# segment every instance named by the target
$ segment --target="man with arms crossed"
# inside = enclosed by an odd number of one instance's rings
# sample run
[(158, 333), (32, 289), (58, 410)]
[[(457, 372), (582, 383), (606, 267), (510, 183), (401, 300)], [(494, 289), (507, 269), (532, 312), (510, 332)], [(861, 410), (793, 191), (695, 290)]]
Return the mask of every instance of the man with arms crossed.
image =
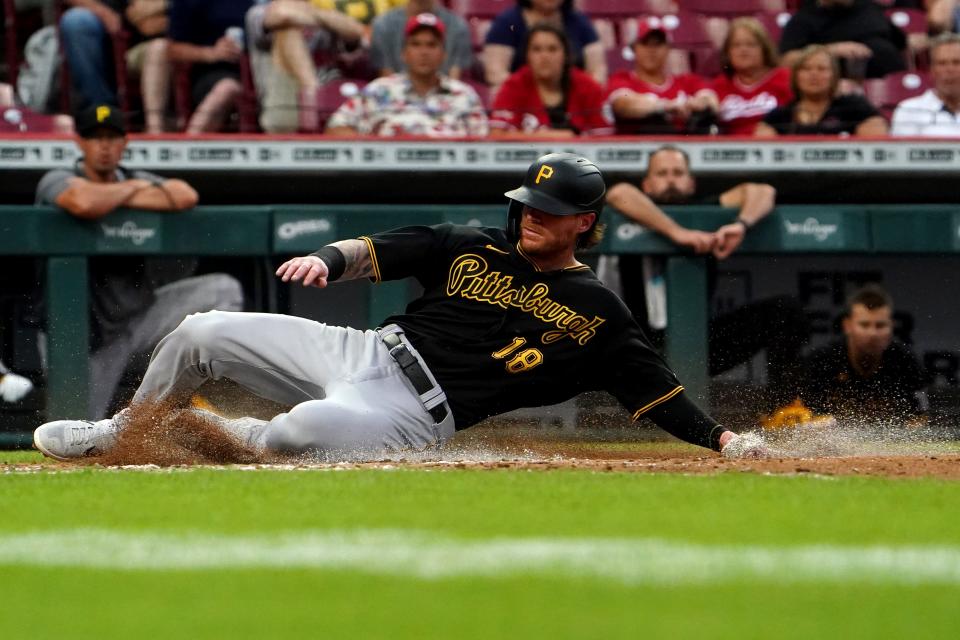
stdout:
[[(149, 354), (161, 338), (172, 330), (189, 314), (215, 309), (238, 310), (243, 309), (243, 294), (239, 282), (230, 275), (214, 274), (191, 277), (196, 265), (194, 259), (127, 256), (94, 256), (90, 260), (92, 351), (90, 358), (90, 380), (89, 415), (96, 419), (106, 416), (113, 395), (131, 358), (140, 353)], [(83, 155), (72, 169), (53, 169), (42, 177), (36, 190), (36, 204), (56, 205), (70, 215), (83, 220), (108, 220), (110, 214), (120, 207), (166, 212), (176, 212), (193, 207), (198, 199), (196, 191), (183, 180), (165, 178), (143, 171), (130, 171), (120, 164), (127, 142), (122, 114), (114, 107), (100, 103), (86, 110), (77, 117), (77, 144)]]
[[(770, 185), (749, 182), (740, 184), (718, 195), (697, 197), (697, 187), (686, 152), (677, 147), (665, 145), (653, 152), (639, 186), (624, 182), (612, 185), (607, 201), (628, 218), (664, 236), (677, 246), (707, 256), (711, 289), (717, 278), (717, 263), (732, 255), (740, 246), (749, 230), (764, 219), (774, 209), (776, 192)], [(793, 297), (784, 295), (749, 302), (736, 309), (712, 318), (709, 327), (709, 373), (717, 375), (748, 360), (760, 351), (766, 350), (768, 369), (768, 409), (773, 409), (795, 398), (800, 350), (809, 338), (809, 325), (803, 309)], [(645, 332), (657, 341), (666, 325), (665, 292), (662, 283), (663, 260), (652, 256), (624, 256), (619, 257), (620, 277), (624, 300)], [(689, 229), (679, 224), (657, 205), (712, 204), (737, 210), (736, 217), (712, 231)]]

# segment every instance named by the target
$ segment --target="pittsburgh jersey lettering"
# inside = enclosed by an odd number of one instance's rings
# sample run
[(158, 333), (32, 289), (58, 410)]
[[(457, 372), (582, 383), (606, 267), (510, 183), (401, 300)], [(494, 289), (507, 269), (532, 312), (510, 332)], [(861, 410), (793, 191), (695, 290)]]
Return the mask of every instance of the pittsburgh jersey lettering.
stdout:
[(424, 289), (420, 297), (410, 302), (406, 310), (383, 321), (401, 326), (444, 391), (459, 430), (492, 416), (521, 407), (555, 404), (584, 391), (607, 390), (633, 413), (653, 407), (680, 384), (647, 340), (624, 304), (585, 267), (542, 272), (503, 229), (442, 224), (433, 226), (409, 226), (369, 236), (371, 262), (386, 281), (414, 276)]
[(596, 335), (596, 329), (606, 321), (597, 315), (590, 319), (548, 297), (550, 289), (546, 284), (536, 283), (530, 286), (511, 287), (514, 277), (497, 271), (489, 271), (489, 265), (483, 257), (476, 254), (465, 254), (456, 258), (451, 265), (448, 274), (446, 294), (495, 305), (505, 309), (513, 307), (530, 314), (544, 322), (556, 326), (558, 330), (545, 332), (542, 336), (543, 344), (550, 344), (568, 336), (582, 346)]

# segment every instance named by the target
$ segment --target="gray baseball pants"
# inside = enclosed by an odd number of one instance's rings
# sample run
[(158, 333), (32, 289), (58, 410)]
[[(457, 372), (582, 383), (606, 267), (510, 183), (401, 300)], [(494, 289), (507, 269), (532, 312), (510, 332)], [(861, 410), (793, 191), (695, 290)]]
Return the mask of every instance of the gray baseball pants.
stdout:
[(194, 313), (216, 309), (239, 312), (243, 307), (243, 293), (239, 282), (231, 276), (224, 274), (209, 274), (178, 280), (156, 289), (153, 304), (130, 320), (121, 334), (91, 353), (89, 362), (90, 382), (88, 407), (91, 419), (97, 420), (105, 416), (112, 398), (127, 366), (133, 356), (139, 353), (149, 353), (163, 337), (176, 328), (184, 318)]
[[(333, 326), (302, 318), (275, 314), (210, 312), (188, 316), (176, 329), (160, 341), (134, 400), (169, 399), (183, 403), (208, 379), (228, 378), (263, 398), (294, 407), (268, 421), (241, 419), (251, 430), (247, 444), (274, 451), (292, 453), (307, 452), (331, 460), (363, 458), (394, 451), (423, 450), (438, 445), (455, 433), (454, 421), (444, 394), (424, 362), (395, 324), (373, 332)], [(426, 373), (432, 388), (420, 396), (383, 342), (383, 335), (397, 333)], [(429, 412), (442, 403), (446, 408), (446, 417), (438, 424)]]

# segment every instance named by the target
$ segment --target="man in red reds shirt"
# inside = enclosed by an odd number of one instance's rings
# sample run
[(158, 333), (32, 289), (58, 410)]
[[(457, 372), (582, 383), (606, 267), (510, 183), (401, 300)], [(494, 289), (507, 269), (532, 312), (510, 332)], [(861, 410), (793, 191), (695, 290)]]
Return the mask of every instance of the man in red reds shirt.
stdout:
[(658, 17), (649, 17), (640, 21), (636, 38), (633, 44), (635, 59), (634, 69), (621, 71), (613, 75), (607, 85), (607, 100), (612, 109), (618, 134), (708, 133), (719, 107), (717, 97), (704, 78), (690, 73), (672, 76), (666, 69), (667, 60), (671, 50), (669, 35)]

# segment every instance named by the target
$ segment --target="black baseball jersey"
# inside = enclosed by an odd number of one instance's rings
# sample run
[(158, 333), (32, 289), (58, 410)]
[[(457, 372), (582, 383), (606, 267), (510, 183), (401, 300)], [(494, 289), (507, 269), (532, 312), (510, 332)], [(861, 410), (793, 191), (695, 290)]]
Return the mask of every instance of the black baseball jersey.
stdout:
[(856, 419), (887, 423), (896, 423), (925, 412), (927, 408), (924, 390), (928, 382), (927, 377), (913, 353), (901, 343), (894, 340), (882, 355), (880, 367), (872, 376), (864, 377), (850, 365), (845, 340), (840, 340), (812, 352), (803, 365), (808, 378), (803, 381), (802, 399), (814, 410), (831, 414), (840, 419)]
[(386, 319), (402, 327), (444, 390), (459, 430), (488, 417), (522, 407), (552, 405), (589, 390), (607, 390), (637, 417), (679, 395), (683, 388), (658, 353), (652, 348), (620, 298), (603, 286), (589, 267), (581, 266), (543, 273), (501, 229), (442, 224), (435, 226), (410, 226), (361, 238), (369, 245), (375, 281), (415, 277), (424, 288), (423, 295), (409, 304), (405, 313)]

